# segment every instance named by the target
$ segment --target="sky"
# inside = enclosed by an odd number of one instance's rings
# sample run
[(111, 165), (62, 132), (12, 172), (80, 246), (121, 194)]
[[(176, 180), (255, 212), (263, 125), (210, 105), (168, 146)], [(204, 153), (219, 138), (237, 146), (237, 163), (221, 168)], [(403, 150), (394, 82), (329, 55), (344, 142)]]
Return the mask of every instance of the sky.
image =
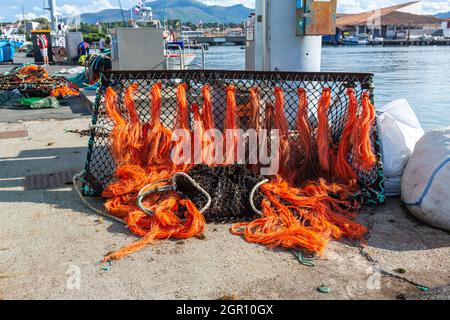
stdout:
[[(12, 21), (21, 18), (21, 3), (23, 1), (26, 18), (30, 19), (47, 15), (49, 13), (42, 9), (47, 0), (0, 0), (0, 20), (5, 21)], [(64, 16), (72, 16), (88, 12), (97, 12), (105, 9), (118, 8), (118, 0), (56, 0), (59, 13)], [(375, 9), (381, 7), (392, 5), (409, 1), (407, 0), (338, 0), (338, 13), (352, 13)], [(450, 0), (422, 0), (423, 14), (432, 14), (450, 11)], [(198, 0), (208, 4), (232, 5), (239, 3), (249, 7), (254, 7), (255, 0)], [(129, 8), (138, 3), (138, 0), (122, 0), (122, 4), (124, 8)]]

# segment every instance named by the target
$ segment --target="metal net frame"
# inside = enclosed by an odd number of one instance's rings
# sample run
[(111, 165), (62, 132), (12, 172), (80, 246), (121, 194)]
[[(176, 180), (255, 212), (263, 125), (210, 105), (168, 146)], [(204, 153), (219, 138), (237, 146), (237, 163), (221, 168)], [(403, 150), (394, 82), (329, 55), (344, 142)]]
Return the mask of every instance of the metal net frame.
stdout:
[[(368, 92), (373, 100), (373, 73), (323, 73), (283, 72), (200, 70), (185, 70), (180, 71), (115, 71), (102, 74), (93, 113), (92, 123), (86, 164), (84, 172), (82, 192), (88, 196), (100, 196), (103, 189), (113, 180), (116, 164), (109, 150), (109, 135), (114, 125), (107, 115), (105, 109), (105, 90), (109, 85), (118, 93), (118, 108), (125, 117), (130, 117), (123, 101), (125, 91), (131, 84), (138, 84), (138, 90), (135, 94), (136, 111), (143, 123), (150, 121), (151, 102), (150, 97), (151, 86), (162, 83), (162, 106), (161, 121), (168, 128), (174, 128), (177, 105), (176, 92), (178, 84), (184, 83), (188, 84), (187, 94), (188, 104), (197, 103), (201, 108), (203, 101), (201, 92), (203, 85), (208, 84), (211, 88), (214, 118), (217, 129), (222, 130), (226, 111), (226, 86), (233, 84), (236, 88), (236, 101), (238, 106), (246, 106), (250, 100), (249, 89), (256, 86), (260, 89), (261, 125), (264, 121), (265, 107), (267, 103), (275, 104), (274, 88), (277, 86), (283, 88), (285, 100), (285, 113), (291, 131), (295, 132), (295, 121), (298, 110), (298, 99), (297, 90), (302, 87), (307, 91), (309, 118), (312, 128), (317, 128), (317, 104), (325, 87), (332, 90), (332, 102), (328, 113), (331, 135), (334, 145), (338, 144), (344, 127), (348, 118), (348, 97), (346, 93), (347, 88), (353, 88), (359, 102), (364, 92)], [(354, 167), (360, 179), (361, 192), (356, 197), (364, 204), (384, 204), (385, 198), (383, 166), (377, 124), (373, 126), (371, 137), (377, 158), (377, 163), (371, 171), (362, 171)], [(245, 131), (249, 128), (249, 110), (238, 107), (238, 126)], [(299, 139), (297, 131), (290, 139)], [(317, 156), (317, 150), (313, 149), (313, 158)]]

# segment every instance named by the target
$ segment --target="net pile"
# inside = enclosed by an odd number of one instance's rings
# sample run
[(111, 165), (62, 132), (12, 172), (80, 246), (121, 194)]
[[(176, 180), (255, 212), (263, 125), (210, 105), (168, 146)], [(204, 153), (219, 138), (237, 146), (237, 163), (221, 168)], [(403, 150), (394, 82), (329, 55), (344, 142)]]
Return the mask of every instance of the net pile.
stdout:
[(25, 65), (6, 75), (0, 76), (0, 90), (19, 90), (20, 93), (26, 96), (43, 96), (62, 97), (79, 96), (79, 88), (63, 77), (51, 76), (48, 73), (45, 68), (34, 65)]
[[(311, 82), (274, 80), (270, 89), (265, 82), (229, 82), (224, 85), (224, 74), (208, 74), (216, 79), (194, 78), (194, 74), (188, 73), (173, 75), (163, 82), (164, 73), (157, 73), (145, 81), (135, 80), (129, 86), (123, 84), (135, 78), (130, 75), (123, 81), (112, 81), (98, 101), (94, 122), (84, 182), (84, 193), (100, 192), (106, 200), (105, 205), (110, 214), (125, 220), (130, 230), (143, 239), (106, 257), (105, 260), (121, 258), (158, 239), (194, 237), (203, 233), (205, 221), (251, 220), (233, 225), (230, 232), (243, 237), (248, 241), (272, 247), (278, 246), (322, 254), (331, 239), (362, 239), (367, 228), (353, 221), (362, 202), (383, 202), (382, 169), (376, 136), (375, 116), (369, 93), (353, 81), (342, 81), (337, 95), (333, 83), (328, 88), (321, 81)], [(235, 165), (238, 156), (235, 151), (224, 150), (225, 163), (216, 163), (217, 150), (207, 148), (220, 137), (206, 134), (208, 129), (231, 132), (223, 142), (238, 146), (238, 129), (280, 131), (280, 144), (275, 153), (280, 162), (279, 172), (269, 177), (261, 177), (260, 170), (265, 164)], [(188, 132), (184, 139), (193, 136), (194, 126), (201, 132), (199, 142), (204, 148), (197, 156), (202, 165), (172, 162), (171, 154), (195, 154), (195, 150), (182, 150), (183, 139), (173, 140), (173, 132), (181, 128)], [(202, 213), (206, 196), (187, 182), (177, 179), (177, 188), (170, 189), (168, 181), (181, 172), (189, 175), (204, 189), (211, 199), (209, 207)], [(253, 197), (250, 191), (265, 178), (271, 181), (261, 184)], [(111, 80), (124, 74), (112, 74)], [(251, 198), (258, 208), (251, 207)], [(311, 85), (323, 87), (312, 90)], [(278, 77), (288, 77), (281, 73)]]

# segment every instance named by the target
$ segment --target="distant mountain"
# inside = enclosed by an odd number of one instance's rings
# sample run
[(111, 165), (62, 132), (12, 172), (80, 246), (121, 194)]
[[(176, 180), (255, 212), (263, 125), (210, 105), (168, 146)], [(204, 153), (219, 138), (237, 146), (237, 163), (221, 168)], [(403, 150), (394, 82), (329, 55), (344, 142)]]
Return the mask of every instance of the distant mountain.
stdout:
[[(85, 13), (80, 15), (80, 22), (88, 23), (90, 24), (94, 24), (97, 22), (112, 22), (121, 21), (123, 20), (122, 16), (121, 11), (120, 9), (108, 9), (95, 13)], [(126, 21), (130, 20), (131, 15), (130, 10), (123, 10), (123, 13)]]
[(450, 17), (450, 11), (448, 12), (440, 13), (435, 15), (435, 17), (442, 19), (449, 19)]
[[(180, 19), (185, 22), (199, 23), (199, 22), (240, 23), (244, 21), (250, 13), (254, 11), (242, 5), (236, 5), (227, 7), (214, 5), (215, 6), (209, 6), (196, 0), (158, 0), (150, 3), (153, 10), (154, 19), (162, 20), (164, 12), (164, 3), (166, 7), (165, 14), (165, 19)], [(86, 23), (95, 24), (97, 21), (104, 22), (122, 21), (122, 15), (120, 9), (108, 9), (95, 13), (86, 13), (81, 15), (81, 21)], [(131, 15), (130, 10), (123, 10), (125, 19), (129, 20)]]

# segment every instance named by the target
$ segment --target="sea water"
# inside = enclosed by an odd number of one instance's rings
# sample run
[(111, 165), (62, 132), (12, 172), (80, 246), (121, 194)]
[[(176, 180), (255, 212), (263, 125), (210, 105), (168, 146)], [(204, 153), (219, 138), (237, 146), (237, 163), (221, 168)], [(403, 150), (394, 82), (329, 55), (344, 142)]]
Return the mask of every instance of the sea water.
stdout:
[[(425, 46), (391, 47), (351, 46), (332, 47), (327, 45), (322, 51), (322, 71), (355, 72), (367, 72), (375, 74), (374, 84), (375, 88), (376, 105), (381, 106), (396, 99), (403, 98), (407, 99), (415, 111), (425, 130), (450, 126), (450, 46)], [(206, 53), (207, 69), (243, 70), (245, 66), (245, 51), (239, 46), (212, 46)]]

